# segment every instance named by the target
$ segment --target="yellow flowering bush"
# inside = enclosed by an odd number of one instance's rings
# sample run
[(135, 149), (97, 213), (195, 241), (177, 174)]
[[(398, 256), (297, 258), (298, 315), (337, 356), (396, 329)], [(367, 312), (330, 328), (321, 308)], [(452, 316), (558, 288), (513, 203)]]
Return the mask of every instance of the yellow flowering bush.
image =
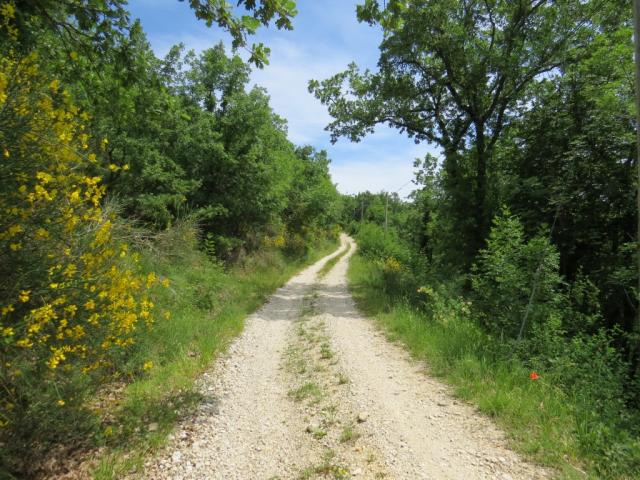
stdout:
[(464, 319), (468, 319), (471, 314), (472, 303), (461, 296), (446, 292), (442, 293), (429, 286), (422, 286), (417, 289), (418, 299), (418, 303), (433, 321), (443, 324), (451, 322), (458, 322)]
[(286, 242), (284, 234), (283, 233), (273, 236), (269, 236), (265, 235), (262, 242), (263, 246), (269, 248), (282, 248), (285, 246)]
[[(97, 156), (90, 152), (85, 124), (89, 117), (72, 104), (70, 97), (57, 80), (48, 79), (39, 71), (37, 55), (33, 54), (19, 60), (10, 55), (0, 60), (0, 434), (30, 412), (33, 404), (47, 410), (46, 402), (66, 410), (74, 403), (72, 398), (64, 398), (70, 379), (110, 371), (144, 329), (154, 322), (154, 304), (150, 296), (151, 289), (161, 281), (153, 274), (142, 276), (126, 244), (118, 241), (114, 235), (114, 217), (101, 207), (105, 191), (100, 177), (89, 174)], [(59, 392), (48, 399), (37, 390)]]
[(403, 269), (402, 265), (395, 257), (391, 256), (386, 258), (383, 262), (383, 270), (385, 273), (394, 274), (399, 272)]
[(399, 259), (392, 255), (377, 260), (376, 262), (382, 273), (382, 276), (384, 283), (383, 289), (389, 293), (398, 293), (402, 291), (404, 287), (409, 281), (410, 270)]

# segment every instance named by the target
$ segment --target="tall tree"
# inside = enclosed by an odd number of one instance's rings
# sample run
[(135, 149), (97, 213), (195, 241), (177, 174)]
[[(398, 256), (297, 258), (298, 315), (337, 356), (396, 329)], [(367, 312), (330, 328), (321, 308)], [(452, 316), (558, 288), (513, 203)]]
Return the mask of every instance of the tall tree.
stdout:
[(310, 82), (310, 89), (328, 108), (335, 120), (328, 126), (334, 140), (343, 135), (356, 142), (382, 122), (405, 132), (417, 142), (426, 141), (437, 144), (443, 148), (447, 178), (451, 185), (458, 185), (456, 195), (468, 196), (473, 191), (470, 203), (475, 222), (471, 229), (474, 233), (468, 240), (470, 254), (478, 250), (486, 236), (490, 215), (487, 199), (487, 171), (497, 141), (514, 116), (515, 109), (530, 84), (561, 67), (567, 49), (590, 33), (586, 25), (593, 4), (576, 0), (551, 1), (541, 0), (391, 0), (382, 7), (378, 0), (367, 0), (358, 9), (358, 20), (383, 27), (384, 38), (380, 46), (379, 70), (360, 72), (355, 65), (327, 80)]

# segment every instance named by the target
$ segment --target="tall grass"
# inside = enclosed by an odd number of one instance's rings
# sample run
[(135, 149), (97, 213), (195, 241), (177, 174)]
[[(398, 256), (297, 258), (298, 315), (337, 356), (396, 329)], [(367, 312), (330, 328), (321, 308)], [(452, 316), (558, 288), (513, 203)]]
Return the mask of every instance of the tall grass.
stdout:
[(586, 450), (580, 434), (580, 418), (590, 413), (581, 409), (579, 399), (565, 392), (554, 384), (554, 377), (541, 375), (536, 381), (529, 378), (530, 371), (520, 362), (501, 351), (503, 347), (486, 334), (469, 318), (462, 316), (442, 321), (430, 320), (426, 314), (398, 297), (393, 297), (384, 293), (381, 268), (375, 262), (357, 254), (352, 258), (348, 274), (353, 295), (361, 310), (375, 319), (391, 338), (402, 341), (415, 358), (426, 362), (429, 372), (452, 386), (455, 395), (474, 405), (504, 429), (513, 447), (535, 461), (556, 469), (558, 478), (574, 479), (583, 478), (609, 478), (624, 479), (639, 478), (629, 469), (616, 466), (617, 459), (598, 458), (597, 453)]

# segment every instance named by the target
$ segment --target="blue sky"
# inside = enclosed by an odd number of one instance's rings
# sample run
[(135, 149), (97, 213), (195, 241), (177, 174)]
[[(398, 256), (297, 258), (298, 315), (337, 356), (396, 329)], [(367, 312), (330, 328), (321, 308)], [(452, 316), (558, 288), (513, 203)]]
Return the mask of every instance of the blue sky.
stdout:
[[(323, 129), (331, 119), (324, 108), (307, 90), (308, 79), (324, 79), (343, 70), (352, 60), (362, 67), (375, 68), (381, 35), (379, 30), (357, 22), (355, 10), (358, 0), (298, 0), (298, 15), (294, 20), (294, 31), (280, 31), (274, 28), (261, 29), (251, 41), (264, 43), (271, 48), (270, 63), (262, 70), (254, 70), (251, 81), (265, 88), (269, 93), (274, 110), (289, 121), (289, 139), (297, 144), (309, 144), (319, 149), (327, 150), (332, 161), (331, 170), (333, 180), (342, 193), (355, 193), (359, 191), (395, 191), (413, 178), (413, 160), (434, 149), (425, 144), (417, 145), (410, 139), (389, 128), (383, 126), (359, 143), (352, 143), (344, 138), (334, 145), (330, 144), (329, 133)], [(216, 27), (209, 28), (197, 20), (186, 2), (174, 0), (130, 0), (129, 9), (133, 18), (139, 18), (157, 56), (164, 56), (172, 45), (181, 42), (189, 49), (199, 51), (213, 46), (221, 40), (228, 44), (230, 39)], [(412, 188), (409, 184), (399, 193), (406, 196)]]

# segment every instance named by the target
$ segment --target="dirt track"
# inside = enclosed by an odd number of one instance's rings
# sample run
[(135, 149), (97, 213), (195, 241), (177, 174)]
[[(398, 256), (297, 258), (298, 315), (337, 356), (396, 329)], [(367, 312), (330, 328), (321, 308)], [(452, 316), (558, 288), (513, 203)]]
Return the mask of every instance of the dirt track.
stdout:
[(159, 456), (147, 462), (143, 478), (166, 479), (294, 479), (298, 478), (477, 479), (529, 479), (548, 478), (548, 473), (523, 461), (506, 447), (503, 435), (487, 419), (449, 395), (445, 386), (425, 375), (420, 365), (410, 360), (402, 348), (389, 342), (356, 309), (347, 287), (346, 269), (356, 246), (349, 237), (343, 235), (341, 250), (349, 243), (353, 246), (324, 278), (317, 278), (318, 270), (336, 253), (324, 258), (293, 278), (273, 295), (266, 305), (247, 319), (245, 330), (228, 352), (201, 381), (201, 388), (207, 400), (193, 417), (179, 425), (168, 446)]

